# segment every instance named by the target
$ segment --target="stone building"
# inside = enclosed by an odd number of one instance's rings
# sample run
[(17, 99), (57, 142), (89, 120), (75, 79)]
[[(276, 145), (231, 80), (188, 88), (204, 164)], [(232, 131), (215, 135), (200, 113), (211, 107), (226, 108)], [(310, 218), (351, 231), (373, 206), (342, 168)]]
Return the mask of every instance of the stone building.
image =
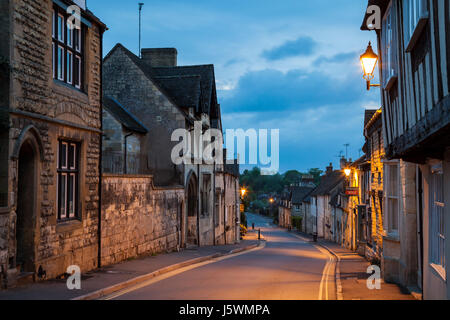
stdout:
[(313, 233), (317, 233), (318, 237), (324, 238), (328, 240), (333, 240), (337, 232), (336, 231), (337, 224), (334, 216), (331, 204), (332, 196), (339, 190), (343, 190), (343, 187), (345, 179), (345, 175), (342, 170), (333, 170), (332, 163), (326, 170), (326, 173), (321, 178), (321, 182), (313, 191), (310, 195), (311, 199), (311, 208), (310, 213), (316, 220), (315, 228)]
[(112, 98), (107, 97), (103, 97), (103, 132), (102, 155), (102, 171), (106, 173), (125, 174), (138, 174), (144, 171), (146, 160), (145, 156), (141, 154), (141, 150), (144, 138), (148, 130), (135, 116), (128, 112), (126, 108)]
[[(240, 177), (238, 160), (237, 160), (232, 164), (227, 164), (225, 161), (224, 164), (217, 164), (215, 171), (215, 198), (214, 223), (215, 227), (214, 232), (215, 244), (232, 244), (240, 241), (240, 190), (239, 177)], [(226, 161), (226, 150), (224, 150), (224, 158)]]
[[(185, 196), (180, 207), (179, 247), (206, 245), (211, 245), (218, 242), (231, 241), (237, 237), (231, 231), (225, 238), (217, 219), (225, 222), (224, 230), (236, 230), (232, 218), (236, 222), (239, 205), (239, 197), (230, 206), (228, 196), (223, 194), (222, 208), (216, 203), (222, 198), (217, 195), (218, 190), (236, 190), (236, 176), (231, 175), (218, 163), (204, 161), (201, 151), (208, 141), (199, 142), (199, 138), (207, 138), (211, 129), (215, 129), (221, 136), (213, 138), (223, 140), (222, 135), (221, 113), (217, 98), (214, 70), (214, 65), (177, 66), (177, 51), (173, 48), (142, 49), (142, 58), (138, 57), (118, 43), (104, 59), (104, 95), (122, 105), (128, 113), (134, 115), (149, 130), (141, 139), (141, 174), (152, 175), (155, 187), (168, 188), (182, 186), (185, 190)], [(173, 134), (180, 129), (191, 136), (191, 154), (182, 154), (184, 161), (176, 164), (172, 158), (174, 148), (181, 142), (172, 138)], [(222, 143), (219, 148), (213, 152), (222, 153)], [(226, 217), (229, 222), (219, 217)]]
[(368, 192), (367, 196), (369, 204), (365, 207), (367, 230), (367, 238), (365, 252), (366, 256), (380, 260), (383, 252), (383, 232), (384, 228), (383, 215), (383, 177), (384, 148), (382, 132), (382, 125), (381, 110), (377, 110), (369, 121), (365, 125), (364, 134), (366, 141), (367, 152), (366, 156), (370, 166), (369, 188), (364, 192)]
[(76, 1), (82, 6), (80, 25), (68, 23), (67, 8), (73, 1), (30, 0), (0, 1), (0, 140), (1, 144), (0, 205), (0, 278), (2, 286), (11, 286), (20, 281), (48, 279), (63, 275), (69, 265), (78, 265), (84, 272), (98, 267), (99, 227), (99, 212), (101, 129), (101, 106), (102, 40), (106, 26), (87, 9), (84, 1)]
[[(450, 36), (449, 2), (434, 0), (403, 1), (399, 0), (368, 0), (368, 6), (378, 5), (381, 10), (382, 19), (380, 28), (376, 30), (379, 52), (383, 134), (387, 162), (384, 170), (387, 176), (385, 185), (392, 183), (393, 188), (385, 190), (385, 196), (396, 209), (391, 210), (386, 206), (384, 243), (392, 247), (392, 257), (384, 257), (385, 265), (393, 279), (409, 287), (417, 286), (422, 288), (424, 299), (450, 299), (450, 285), (448, 280), (450, 251), (449, 239), (450, 213), (449, 201), (450, 197), (450, 143), (448, 138), (450, 134)], [(369, 22), (369, 14), (365, 13), (361, 30), (371, 30)], [(399, 179), (400, 190), (396, 190), (394, 177)]]
[(278, 216), (279, 226), (284, 228), (288, 228), (292, 226), (291, 215), (291, 192), (286, 188), (281, 194), (278, 206)]
[(315, 187), (309, 186), (305, 186), (300, 185), (296, 186), (291, 186), (291, 217), (300, 217), (302, 220), (302, 230), (298, 230), (304, 232), (306, 229), (306, 210), (304, 204), (304, 200), (311, 194)]

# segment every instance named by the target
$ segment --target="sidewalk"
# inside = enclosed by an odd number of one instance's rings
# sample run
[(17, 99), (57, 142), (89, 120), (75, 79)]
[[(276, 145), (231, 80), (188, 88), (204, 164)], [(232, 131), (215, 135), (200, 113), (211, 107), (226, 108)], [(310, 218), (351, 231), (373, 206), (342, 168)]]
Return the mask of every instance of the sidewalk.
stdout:
[(189, 263), (189, 260), (207, 258), (213, 255), (225, 255), (235, 251), (245, 250), (258, 244), (258, 240), (242, 240), (240, 244), (221, 246), (210, 246), (191, 249), (186, 249), (182, 251), (154, 256), (141, 258), (102, 268), (82, 275), (81, 290), (68, 290), (66, 284), (66, 280), (50, 280), (45, 282), (33, 284), (8, 290), (0, 291), (0, 300), (69, 300), (115, 285), (128, 281), (137, 277), (143, 276), (164, 268), (174, 266), (181, 263)]
[[(338, 266), (340, 273), (340, 280), (342, 288), (343, 300), (416, 300), (411, 294), (395, 284), (386, 283), (381, 279), (381, 290), (370, 290), (367, 286), (367, 280), (371, 274), (367, 274), (367, 268), (371, 265), (365, 258), (350, 250), (346, 249), (335, 243), (323, 239), (319, 239), (318, 244), (323, 246), (334, 253), (339, 258)], [(312, 238), (311, 236), (301, 233), (300, 234), (304, 237)]]

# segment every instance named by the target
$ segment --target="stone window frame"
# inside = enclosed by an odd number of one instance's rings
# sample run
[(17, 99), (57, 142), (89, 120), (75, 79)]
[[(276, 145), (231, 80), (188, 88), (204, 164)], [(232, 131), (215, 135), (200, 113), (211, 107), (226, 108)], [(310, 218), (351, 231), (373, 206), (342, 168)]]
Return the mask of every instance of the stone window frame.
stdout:
[[(65, 139), (58, 139), (57, 158), (57, 221), (61, 223), (74, 220), (81, 220), (80, 209), (80, 199), (79, 195), (80, 187), (80, 157), (81, 143)], [(60, 188), (63, 177), (65, 177), (64, 204), (64, 213), (62, 213), (62, 205), (61, 190)], [(73, 202), (72, 209), (68, 204), (70, 199), (68, 190), (71, 185), (72, 204)], [(72, 154), (73, 158), (70, 160), (70, 148), (74, 147)], [(66, 147), (65, 154), (64, 152), (65, 158), (63, 163), (62, 150)], [(72, 183), (69, 182), (72, 177)]]
[[(71, 32), (67, 25), (68, 17), (69, 15), (61, 8), (54, 4), (52, 12), (52, 61), (53, 79), (59, 81), (63, 82), (81, 91), (84, 86), (84, 67), (85, 31), (86, 33), (85, 27), (82, 23), (79, 29), (74, 28), (70, 37), (68, 37), (69, 32)], [(61, 17), (63, 21), (63, 29), (60, 34), (59, 22), (62, 21), (58, 17)], [(72, 61), (68, 61), (69, 54)], [(70, 77), (68, 74), (68, 68), (70, 71)], [(68, 44), (68, 39), (72, 40)], [(61, 67), (62, 75), (59, 71)], [(61, 49), (63, 53), (59, 53)]]

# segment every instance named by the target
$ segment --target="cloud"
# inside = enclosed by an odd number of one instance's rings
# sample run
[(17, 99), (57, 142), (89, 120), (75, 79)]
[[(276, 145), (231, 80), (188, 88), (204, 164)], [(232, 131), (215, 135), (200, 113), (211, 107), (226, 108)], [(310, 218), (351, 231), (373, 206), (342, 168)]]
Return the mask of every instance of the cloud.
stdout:
[(330, 64), (333, 63), (337, 63), (342, 64), (354, 61), (358, 59), (359, 57), (359, 53), (355, 51), (352, 52), (342, 53), (340, 53), (336, 54), (330, 57), (322, 56), (318, 57), (314, 62), (315, 67), (316, 66), (320, 66), (326, 63)]
[(280, 46), (267, 50), (262, 53), (262, 57), (270, 61), (274, 61), (297, 56), (308, 56), (312, 55), (315, 51), (317, 44), (311, 37), (303, 36), (295, 40), (286, 42)]
[(335, 78), (318, 71), (307, 72), (299, 69), (290, 71), (286, 73), (277, 70), (265, 69), (265, 70), (249, 72), (244, 75), (238, 82), (237, 86), (221, 99), (224, 112), (264, 112), (286, 110), (304, 110), (324, 105), (354, 103), (355, 101), (364, 100), (377, 101), (376, 90), (366, 93), (364, 85), (357, 70), (346, 74), (338, 74), (339, 78)]
[(350, 70), (343, 74), (338, 74), (339, 78), (331, 77), (319, 71), (308, 72), (304, 70), (298, 69), (284, 73), (276, 70), (267, 69), (259, 71), (248, 72), (240, 79), (236, 87), (228, 92), (221, 100), (223, 114), (222, 119), (225, 128), (260, 129), (280, 129), (280, 168), (282, 172), (292, 168), (306, 170), (312, 167), (324, 168), (332, 161), (338, 166), (337, 156), (341, 150), (345, 151), (343, 144), (350, 142), (349, 156), (356, 160), (360, 155), (360, 150), (364, 142), (363, 131), (363, 123), (364, 107), (376, 107), (379, 103), (379, 94), (375, 91), (367, 92), (357, 70)]

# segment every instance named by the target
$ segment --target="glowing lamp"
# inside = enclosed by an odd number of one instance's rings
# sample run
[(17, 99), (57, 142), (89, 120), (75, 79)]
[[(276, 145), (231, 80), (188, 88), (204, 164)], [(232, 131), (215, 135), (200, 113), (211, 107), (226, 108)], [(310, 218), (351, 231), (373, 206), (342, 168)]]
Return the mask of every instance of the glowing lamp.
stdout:
[(349, 177), (351, 174), (351, 169), (347, 169), (349, 168), (345, 169), (344, 168), (344, 172), (347, 177)]
[(377, 84), (371, 84), (371, 79), (373, 81), (375, 68), (378, 61), (378, 57), (374, 52), (370, 41), (369, 44), (364, 54), (360, 56), (360, 59), (364, 74), (363, 77), (367, 82), (367, 90), (370, 90), (370, 87), (378, 87), (381, 85)]

